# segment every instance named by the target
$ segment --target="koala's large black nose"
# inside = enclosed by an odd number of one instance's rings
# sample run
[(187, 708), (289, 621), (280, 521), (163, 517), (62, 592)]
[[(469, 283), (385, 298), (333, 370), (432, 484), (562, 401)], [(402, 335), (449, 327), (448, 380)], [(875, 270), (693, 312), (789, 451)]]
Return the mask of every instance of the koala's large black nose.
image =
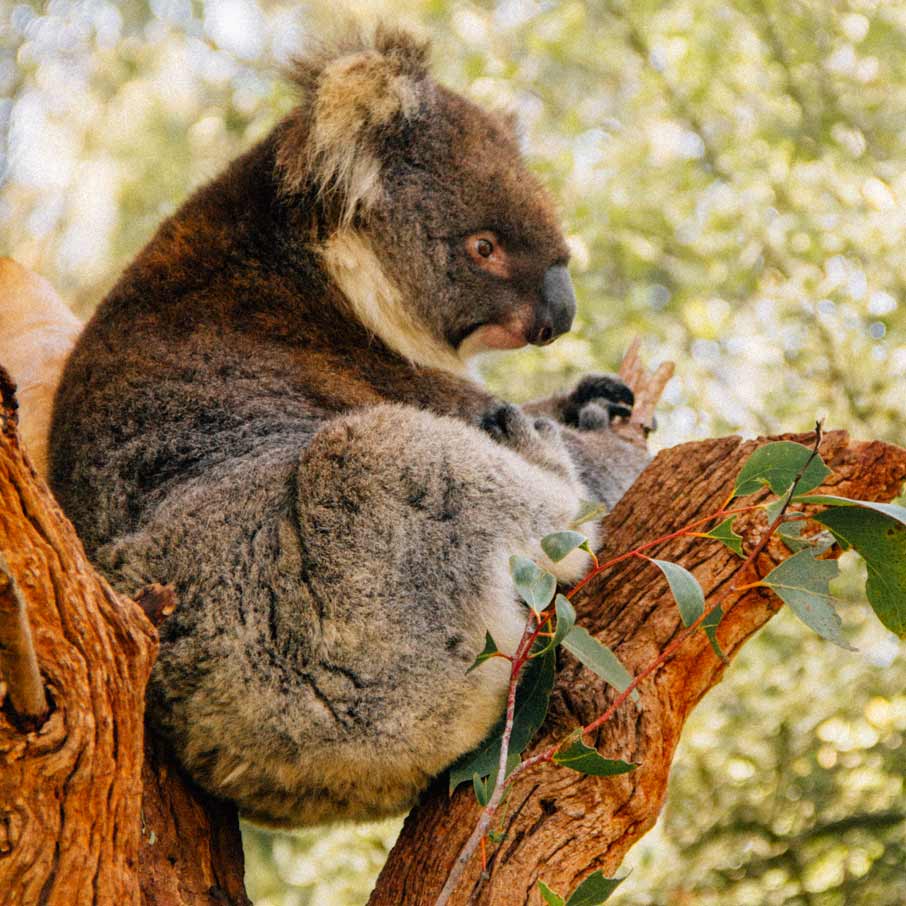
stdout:
[(548, 268), (544, 275), (541, 291), (541, 303), (536, 311), (535, 320), (528, 341), (535, 345), (545, 345), (570, 330), (576, 310), (576, 301), (571, 281), (566, 266), (556, 265)]

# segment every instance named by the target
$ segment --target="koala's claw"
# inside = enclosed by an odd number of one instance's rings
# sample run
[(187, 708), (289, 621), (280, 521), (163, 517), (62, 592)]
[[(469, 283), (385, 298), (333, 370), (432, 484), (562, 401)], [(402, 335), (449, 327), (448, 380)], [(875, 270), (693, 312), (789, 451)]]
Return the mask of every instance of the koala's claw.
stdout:
[(598, 374), (587, 376), (581, 380), (569, 397), (564, 408), (563, 419), (565, 423), (583, 430), (597, 430), (608, 427), (615, 418), (627, 418), (631, 415), (634, 402), (634, 392), (615, 375)]

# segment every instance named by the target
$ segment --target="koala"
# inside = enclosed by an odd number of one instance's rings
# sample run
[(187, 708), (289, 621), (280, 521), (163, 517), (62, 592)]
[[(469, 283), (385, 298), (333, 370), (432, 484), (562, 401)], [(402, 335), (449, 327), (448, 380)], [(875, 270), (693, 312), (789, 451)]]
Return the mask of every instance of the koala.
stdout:
[(611, 419), (631, 412), (632, 392), (612, 376), (589, 375), (573, 391), (520, 407), (495, 398), (473, 375), (470, 362), (480, 351), (548, 344), (571, 327), (576, 303), (567, 270), (568, 252), (551, 201), (522, 161), (512, 123), (438, 84), (429, 73), (427, 44), (400, 29), (381, 28), (369, 37), (352, 36), (300, 58), (293, 73), (300, 103), (273, 131), (167, 219), (99, 307), (70, 355), (56, 393), (50, 440), (50, 481), (93, 560), (116, 587), (131, 595), (153, 582), (172, 584), (179, 604), (160, 630), (161, 648), (148, 689), (148, 717), (195, 782), (261, 824), (288, 827), (398, 813), (410, 806), (431, 779), (483, 740), (503, 712), (509, 671), (499, 660), (467, 674), (489, 631), (503, 651), (514, 648), (526, 619), (507, 569), (512, 554), (534, 557), (570, 582), (589, 566), (581, 551), (555, 565), (546, 561), (538, 539), (572, 523), (584, 498), (614, 504), (645, 465), (647, 454), (611, 431)]

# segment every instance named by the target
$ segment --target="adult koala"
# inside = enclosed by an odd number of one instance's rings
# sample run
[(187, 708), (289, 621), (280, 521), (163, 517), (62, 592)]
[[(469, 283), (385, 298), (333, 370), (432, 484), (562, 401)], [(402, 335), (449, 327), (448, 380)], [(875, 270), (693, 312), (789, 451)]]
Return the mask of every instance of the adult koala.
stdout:
[[(51, 438), (51, 484), (98, 566), (126, 593), (156, 581), (174, 585), (180, 606), (161, 629), (161, 651), (148, 692), (149, 716), (202, 787), (236, 802), (247, 817), (277, 826), (395, 813), (407, 807), (429, 779), (482, 740), (502, 712), (507, 676), (502, 662), (465, 674), (489, 631), (504, 650), (514, 647), (525, 619), (506, 567), (512, 553), (542, 558), (538, 538), (571, 522), (582, 497), (614, 502), (643, 467), (645, 455), (609, 432), (609, 417), (633, 404), (629, 390), (609, 377), (586, 378), (574, 392), (521, 409), (495, 399), (468, 374), (467, 357), (481, 350), (547, 343), (570, 328), (576, 304), (566, 269), (568, 252), (548, 199), (522, 163), (509, 123), (434, 82), (427, 71), (427, 45), (400, 31), (379, 29), (371, 40), (354, 39), (300, 61), (295, 72), (302, 103), (269, 136), (192, 197), (158, 232), (98, 309), (69, 359), (56, 398)], [(586, 564), (574, 556), (558, 574), (574, 579)]]

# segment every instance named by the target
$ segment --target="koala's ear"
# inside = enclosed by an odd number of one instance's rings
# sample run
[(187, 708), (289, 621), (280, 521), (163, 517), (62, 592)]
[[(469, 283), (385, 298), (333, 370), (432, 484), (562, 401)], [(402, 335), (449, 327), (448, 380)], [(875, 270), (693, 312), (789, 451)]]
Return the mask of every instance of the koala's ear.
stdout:
[(329, 48), (322, 48), (294, 61), (291, 77), (301, 91), (301, 104), (283, 125), (277, 149), (277, 168), (283, 190), (291, 194), (312, 188), (334, 210), (339, 226), (349, 222), (358, 210), (371, 208), (381, 200), (382, 143), (417, 112), (427, 75), (428, 42), (402, 30), (379, 27), (369, 40), (355, 33)]

